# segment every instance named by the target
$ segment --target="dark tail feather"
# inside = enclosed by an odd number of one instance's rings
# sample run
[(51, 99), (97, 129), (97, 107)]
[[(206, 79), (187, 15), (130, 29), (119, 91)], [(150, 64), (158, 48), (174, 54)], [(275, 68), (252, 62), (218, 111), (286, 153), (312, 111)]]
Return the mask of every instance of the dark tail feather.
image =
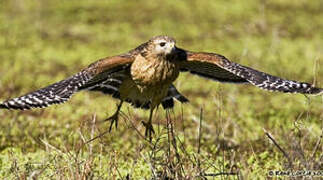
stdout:
[(162, 101), (162, 105), (164, 109), (171, 108), (175, 107), (174, 106), (174, 98), (181, 102), (181, 103), (185, 103), (189, 102), (189, 100), (179, 92), (178, 91), (175, 87), (174, 85), (171, 85), (168, 90), (168, 94), (167, 95)]
[(174, 101), (172, 97), (170, 97), (168, 98), (166, 100), (166, 98), (162, 101), (162, 105), (164, 109), (167, 109), (175, 107), (174, 106)]
[(189, 101), (186, 97), (181, 94), (176, 94), (178, 95), (174, 96), (176, 99), (182, 103), (188, 103)]
[(182, 103), (186, 103), (190, 101), (178, 91), (174, 85), (171, 85), (169, 88), (168, 92), (169, 96), (171, 96), (175, 98)]

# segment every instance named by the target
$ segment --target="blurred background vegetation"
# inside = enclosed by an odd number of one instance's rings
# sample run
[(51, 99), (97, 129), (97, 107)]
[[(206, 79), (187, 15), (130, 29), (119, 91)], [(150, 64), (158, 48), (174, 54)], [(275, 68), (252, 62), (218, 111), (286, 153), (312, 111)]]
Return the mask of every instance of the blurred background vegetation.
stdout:
[[(267, 92), (249, 85), (222, 84), (183, 73), (175, 83), (182, 93), (190, 99), (190, 103), (182, 105), (177, 103), (175, 109), (167, 113), (160, 108), (154, 117), (156, 134), (151, 145), (141, 137), (144, 131), (140, 121), (148, 119), (148, 112), (132, 108), (128, 106), (123, 107), (124, 117), (120, 119), (119, 127), (110, 133), (102, 134), (109, 128), (109, 123), (95, 125), (95, 121), (103, 120), (114, 112), (117, 101), (108, 96), (97, 93), (82, 92), (74, 96), (68, 103), (47, 108), (21, 112), (0, 110), (0, 177), (10, 179), (32, 177), (44, 179), (53, 178), (136, 179), (158, 177), (167, 177), (177, 179), (206, 177), (210, 179), (266, 178), (269, 170), (303, 170), (323, 170), (322, 143), (320, 142), (322, 135), (323, 101), (322, 97), (306, 97), (302, 95)], [(75, 73), (100, 58), (125, 52), (156, 35), (168, 35), (177, 39), (177, 46), (196, 51), (215, 52), (224, 55), (233, 61), (285, 78), (313, 83), (317, 86), (323, 87), (322, 57), (323, 53), (323, 2), (302, 0), (296, 1), (274, 0), (224, 0), (218, 1), (196, 0), (183, 1), (179, 0), (134, 1), (116, 0), (97, 1), (75, 0), (64, 1), (54, 0), (43, 1), (23, 0), (0, 0), (0, 99), (3, 100), (21, 95), (65, 78)], [(287, 155), (282, 153), (265, 134), (264, 129), (270, 133)], [(98, 138), (89, 143), (85, 142), (101, 134)], [(173, 128), (169, 128), (169, 121), (173, 122)]]

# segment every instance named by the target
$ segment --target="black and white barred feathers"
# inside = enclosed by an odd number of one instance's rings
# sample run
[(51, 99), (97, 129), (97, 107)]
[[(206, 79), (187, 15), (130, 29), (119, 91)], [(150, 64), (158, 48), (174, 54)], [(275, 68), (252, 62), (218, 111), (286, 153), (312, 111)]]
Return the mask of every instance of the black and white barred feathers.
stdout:
[(287, 93), (297, 93), (306, 94), (319, 95), (323, 94), (323, 89), (315, 87), (309, 83), (301, 82), (290, 80), (283, 79), (279, 77), (268, 74), (236, 63), (227, 60), (222, 61), (224, 62), (223, 68), (232, 73), (244, 79), (245, 79), (252, 84), (262, 89), (272, 91), (277, 91)]
[(182, 55), (186, 60), (182, 62), (182, 71), (188, 71), (194, 74), (214, 80), (222, 82), (237, 83), (249, 83), (258, 87), (265, 90), (273, 91), (277, 91), (287, 93), (299, 93), (304, 94), (319, 95), (323, 94), (323, 89), (315, 87), (308, 83), (288, 80), (259, 71), (230, 61), (223, 56), (215, 53), (191, 52), (181, 50), (184, 55)]
[(19, 97), (8, 100), (0, 104), (0, 108), (11, 109), (16, 109), (25, 110), (33, 108), (43, 108), (53, 104), (58, 104), (62, 103), (66, 101), (76, 92), (90, 79), (90, 75), (86, 72), (82, 71), (73, 76), (61, 81), (46, 87)]

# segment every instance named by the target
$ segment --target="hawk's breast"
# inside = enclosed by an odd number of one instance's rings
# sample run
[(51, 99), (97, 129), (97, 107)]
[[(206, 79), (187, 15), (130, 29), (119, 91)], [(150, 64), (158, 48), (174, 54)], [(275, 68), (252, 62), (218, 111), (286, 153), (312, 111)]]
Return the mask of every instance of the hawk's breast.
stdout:
[(169, 87), (173, 81), (177, 78), (179, 74), (179, 70), (178, 66), (175, 62), (169, 61), (164, 58), (145, 58), (139, 55), (132, 64), (131, 69), (131, 75), (133, 80), (140, 91), (144, 94), (150, 98), (155, 99), (160, 99), (166, 96)]

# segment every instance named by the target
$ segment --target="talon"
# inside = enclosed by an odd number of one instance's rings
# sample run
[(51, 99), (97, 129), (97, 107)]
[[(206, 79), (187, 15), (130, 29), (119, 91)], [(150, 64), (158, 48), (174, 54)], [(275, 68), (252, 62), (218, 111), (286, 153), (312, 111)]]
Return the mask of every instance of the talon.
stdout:
[(145, 127), (146, 128), (145, 131), (145, 137), (148, 137), (150, 142), (152, 141), (152, 136), (155, 132), (151, 123), (148, 122), (147, 124), (146, 122), (142, 121), (142, 123)]
[(111, 121), (109, 129), (109, 132), (111, 132), (111, 131), (114, 123), (117, 130), (118, 122), (118, 113), (116, 113), (110, 117), (104, 120), (107, 121)]

